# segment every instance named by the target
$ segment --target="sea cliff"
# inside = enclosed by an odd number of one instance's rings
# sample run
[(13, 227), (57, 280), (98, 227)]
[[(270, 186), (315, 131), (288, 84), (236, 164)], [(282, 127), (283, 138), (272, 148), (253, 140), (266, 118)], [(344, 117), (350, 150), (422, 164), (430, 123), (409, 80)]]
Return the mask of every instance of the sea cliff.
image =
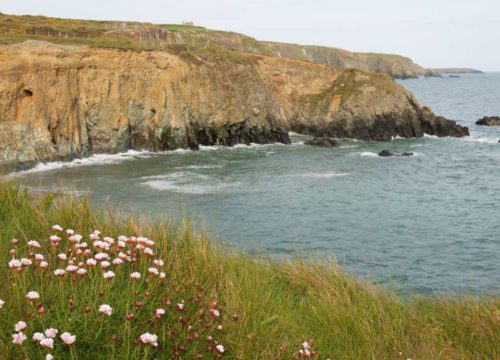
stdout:
[(418, 137), (426, 133), (441, 136), (463, 136), (469, 134), (467, 129), (434, 114), (427, 108), (420, 107), (414, 96), (386, 75), (365, 73), (358, 70), (341, 70), (325, 65), (268, 56), (232, 52), (215, 46), (198, 51), (129, 51), (91, 48), (86, 46), (60, 45), (36, 41), (29, 41), (0, 47), (0, 163), (24, 163), (84, 156), (94, 153), (122, 151), (128, 149), (164, 150), (218, 144), (289, 142), (287, 131), (293, 131), (319, 136), (345, 137), (367, 140), (389, 140), (393, 136)]

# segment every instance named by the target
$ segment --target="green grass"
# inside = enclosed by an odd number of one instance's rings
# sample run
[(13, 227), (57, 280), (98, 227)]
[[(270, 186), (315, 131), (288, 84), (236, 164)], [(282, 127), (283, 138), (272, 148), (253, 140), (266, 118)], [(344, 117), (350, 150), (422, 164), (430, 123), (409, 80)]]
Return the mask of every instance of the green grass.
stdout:
[[(310, 341), (318, 359), (498, 359), (500, 355), (500, 298), (492, 297), (479, 299), (453, 296), (443, 298), (427, 297), (402, 298), (392, 292), (355, 279), (330, 262), (279, 261), (252, 258), (210, 241), (206, 235), (193, 233), (188, 222), (177, 226), (165, 220), (152, 221), (121, 217), (112, 209), (92, 210), (87, 199), (50, 194), (34, 196), (14, 183), (0, 183), (0, 262), (0, 298), (6, 302), (0, 313), (0, 352), (3, 359), (41, 359), (48, 351), (42, 349), (31, 340), (32, 333), (51, 327), (77, 335), (76, 343), (70, 347), (65, 345), (58, 339), (52, 352), (56, 359), (165, 359), (174, 358), (193, 359), (198, 353), (209, 359), (219, 357), (205, 338), (208, 334), (225, 346), (224, 359), (293, 359), (303, 341)], [(126, 263), (113, 268), (117, 276), (111, 281), (103, 279), (101, 270), (92, 270), (82, 279), (66, 276), (61, 280), (51, 273), (57, 267), (65, 268), (66, 264), (55, 259), (57, 253), (69, 249), (68, 256), (74, 252), (63, 234), (60, 248), (52, 249), (49, 239), (54, 223), (74, 229), (88, 241), (88, 235), (96, 229), (102, 230), (102, 236), (144, 236), (155, 240), (155, 256), (166, 261), (162, 269), (168, 275), (164, 281), (146, 275), (151, 260), (137, 252), (137, 264)], [(43, 247), (38, 251), (44, 255), (50, 268), (43, 272), (31, 266), (18, 273), (7, 267), (12, 238), (19, 239), (16, 258), (27, 256), (26, 241), (36, 238)], [(21, 346), (11, 343), (15, 323), (21, 320), (28, 324), (26, 342)], [(136, 341), (145, 330), (158, 335), (158, 347), (147, 346)], [(213, 301), (217, 301), (222, 316), (212, 321), (208, 311)], [(113, 316), (107, 317), (97, 312), (100, 304), (111, 304)], [(30, 290), (39, 291), (41, 298), (32, 304), (24, 296)], [(152, 310), (159, 307), (165, 308), (167, 314), (160, 320), (154, 319)], [(188, 324), (201, 334), (201, 340), (189, 340)], [(139, 282), (132, 282), (128, 275), (133, 271), (139, 271), (143, 276)], [(185, 310), (179, 313), (174, 306), (185, 299)], [(124, 319), (127, 313), (135, 313), (135, 319), (130, 322)], [(38, 307), (43, 306), (45, 314), (38, 316)], [(134, 301), (142, 302), (142, 308), (134, 308)], [(223, 326), (222, 332), (214, 328), (219, 324)], [(117, 253), (112, 247), (109, 254)]]

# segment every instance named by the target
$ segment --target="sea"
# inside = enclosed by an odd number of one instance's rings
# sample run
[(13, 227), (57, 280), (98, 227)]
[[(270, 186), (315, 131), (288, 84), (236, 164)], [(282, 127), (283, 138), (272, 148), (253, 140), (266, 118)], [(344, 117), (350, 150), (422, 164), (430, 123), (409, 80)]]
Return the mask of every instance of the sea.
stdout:
[[(500, 115), (500, 72), (440, 78), (401, 80), (400, 84), (415, 94), (421, 105), (430, 105), (433, 111), (470, 128), (471, 136), (464, 138), (438, 138), (431, 136), (413, 139), (396, 138), (388, 142), (340, 140), (340, 148), (321, 148), (304, 145), (308, 137), (291, 133), (292, 145), (275, 144), (226, 147), (202, 147), (200, 151), (182, 150), (158, 153), (135, 151), (110, 155), (102, 154), (79, 160), (38, 164), (34, 168), (8, 175), (35, 189), (61, 189), (85, 194), (90, 197), (94, 206), (110, 205), (120, 214), (135, 214), (152, 217), (169, 216), (174, 223), (189, 217), (198, 229), (208, 231), (213, 238), (252, 256), (283, 258), (303, 257), (309, 260), (321, 259), (336, 262), (351, 274), (403, 293), (441, 295), (446, 294), (497, 295), (500, 291), (500, 127), (482, 127), (474, 124), (481, 116)], [(394, 152), (412, 152), (415, 156), (383, 158), (376, 154), (384, 149)]]

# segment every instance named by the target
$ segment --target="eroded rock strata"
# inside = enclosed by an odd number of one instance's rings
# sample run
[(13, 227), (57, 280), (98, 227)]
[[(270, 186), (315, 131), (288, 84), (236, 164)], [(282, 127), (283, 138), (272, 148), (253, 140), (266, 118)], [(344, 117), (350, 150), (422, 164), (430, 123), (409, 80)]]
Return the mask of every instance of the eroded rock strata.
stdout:
[(240, 143), (289, 142), (288, 130), (319, 136), (354, 138), (368, 140), (388, 140), (394, 136), (418, 137), (426, 133), (441, 136), (465, 136), (469, 130), (434, 114), (429, 109), (420, 107), (414, 96), (386, 75), (365, 73), (357, 70), (339, 70), (329, 66), (281, 58), (241, 53), (171, 53), (164, 51), (139, 52), (101, 49), (29, 41), (20, 44), (0, 46), (0, 164), (60, 159), (106, 152), (116, 152), (132, 149), (164, 150), (218, 144), (231, 146)]

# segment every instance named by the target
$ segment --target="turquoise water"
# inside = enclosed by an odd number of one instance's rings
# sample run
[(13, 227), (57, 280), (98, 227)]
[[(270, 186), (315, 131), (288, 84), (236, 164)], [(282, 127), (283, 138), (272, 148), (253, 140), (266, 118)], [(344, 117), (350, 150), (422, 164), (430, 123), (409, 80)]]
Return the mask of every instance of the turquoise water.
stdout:
[[(109, 201), (121, 210), (153, 215), (166, 213), (176, 220), (188, 215), (233, 246), (252, 252), (257, 251), (280, 256), (292, 256), (297, 252), (310, 257), (333, 258), (354, 273), (395, 287), (401, 290), (422, 293), (463, 292), (499, 294), (500, 288), (500, 137), (500, 128), (480, 128), (472, 123), (484, 115), (500, 115), (500, 74), (483, 74), (454, 78), (407, 80), (400, 83), (416, 94), (421, 103), (431, 105), (435, 112), (471, 127), (472, 137), (464, 139), (443, 138), (399, 139), (384, 143), (343, 141), (340, 149), (327, 149), (304, 146), (302, 136), (292, 135), (294, 145), (243, 146), (234, 148), (203, 148), (200, 152), (182, 151), (158, 154), (143, 152), (98, 156), (68, 164), (54, 163), (39, 166), (17, 176), (25, 183), (34, 187), (64, 186), (88, 192), (96, 204)], [(416, 156), (405, 158), (380, 158), (375, 154), (383, 149), (401, 152), (415, 152)]]

